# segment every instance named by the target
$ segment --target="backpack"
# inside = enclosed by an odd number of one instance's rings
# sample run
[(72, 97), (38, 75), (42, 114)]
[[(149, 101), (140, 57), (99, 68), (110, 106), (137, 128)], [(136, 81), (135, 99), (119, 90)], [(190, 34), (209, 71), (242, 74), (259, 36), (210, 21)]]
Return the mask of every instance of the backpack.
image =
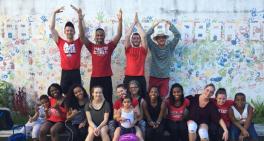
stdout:
[(0, 108), (0, 130), (10, 130), (13, 126), (13, 122), (11, 117), (10, 110), (7, 108)]
[(136, 135), (132, 133), (130, 133), (122, 135), (119, 137), (119, 141), (139, 141), (138, 137)]
[(15, 133), (15, 130), (20, 129), (22, 127), (26, 128), (25, 127), (25, 125), (20, 125), (16, 126), (12, 128), (13, 132), (13, 133), (9, 138), (8, 136), (8, 141), (27, 141), (26, 130), (25, 131), (24, 129), (25, 133)]

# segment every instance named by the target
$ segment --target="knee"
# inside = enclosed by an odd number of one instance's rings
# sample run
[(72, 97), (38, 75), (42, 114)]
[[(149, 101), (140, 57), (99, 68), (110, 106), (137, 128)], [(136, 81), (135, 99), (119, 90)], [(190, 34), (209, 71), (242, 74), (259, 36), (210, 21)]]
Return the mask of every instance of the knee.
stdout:
[(50, 132), (51, 136), (54, 136), (58, 134), (58, 132), (57, 128), (51, 127)]
[(108, 137), (108, 128), (109, 127), (106, 126), (102, 127), (101, 132), (101, 133), (103, 136), (107, 135)]
[(48, 133), (49, 129), (48, 127), (43, 126), (41, 127), (39, 133), (40, 131), (40, 135), (46, 135)]
[(208, 130), (205, 128), (199, 128), (198, 133), (200, 137), (201, 140), (209, 140)]
[(188, 131), (190, 133), (196, 133), (197, 129), (197, 123), (191, 120), (190, 119), (187, 123)]

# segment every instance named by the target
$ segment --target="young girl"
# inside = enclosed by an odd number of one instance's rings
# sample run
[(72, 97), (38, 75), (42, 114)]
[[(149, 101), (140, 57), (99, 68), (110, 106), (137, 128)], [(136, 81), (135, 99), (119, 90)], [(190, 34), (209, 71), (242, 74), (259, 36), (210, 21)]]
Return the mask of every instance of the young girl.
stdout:
[(161, 96), (160, 98), (158, 87), (152, 86), (150, 89), (149, 93), (146, 97), (146, 99), (143, 103), (143, 109), (145, 117), (144, 119), (147, 121), (146, 132), (146, 141), (158, 141), (162, 140), (164, 127), (164, 123), (163, 118), (165, 111), (165, 104), (166, 103), (162, 102)]
[(88, 136), (87, 136), (85, 141), (93, 141), (94, 138), (97, 137), (101, 136), (102, 140), (103, 141), (107, 141), (111, 140), (109, 139), (107, 123), (109, 119), (110, 108), (109, 104), (105, 99), (103, 95), (103, 91), (102, 87), (98, 86), (94, 86), (91, 90), (91, 101), (88, 105), (87, 103), (85, 108), (86, 110), (86, 115), (89, 126), (88, 129)]
[[(234, 103), (233, 100), (227, 100), (227, 94), (225, 88), (219, 88), (216, 92), (215, 97), (216, 98), (212, 99), (220, 114), (221, 119), (223, 119), (228, 129), (230, 125), (230, 119), (228, 113), (228, 112), (230, 108), (233, 104)], [(222, 141), (222, 137), (221, 137), (224, 131), (223, 130), (219, 125), (219, 124), (216, 125), (214, 124), (209, 125), (211, 126), (210, 132), (212, 139), (210, 140), (221, 141)]]
[[(119, 84), (118, 86), (117, 84), (116, 91), (116, 96), (119, 98), (115, 100), (113, 107), (114, 114), (113, 115), (113, 120), (110, 120), (108, 125), (109, 129), (109, 133), (111, 138), (113, 138), (114, 132), (116, 127), (118, 126), (118, 121), (117, 123), (116, 118), (118, 115), (118, 110), (122, 107), (122, 103), (123, 99), (127, 94), (127, 89), (126, 89), (124, 84)], [(134, 108), (139, 108), (138, 105), (139, 107), (138, 100), (135, 98), (133, 98), (131, 103)]]
[(51, 140), (54, 141), (59, 141), (59, 133), (63, 131), (65, 127), (64, 124), (64, 122), (66, 118), (66, 110), (64, 104), (64, 98), (62, 95), (62, 90), (60, 85), (55, 83), (54, 83), (50, 85), (47, 92), (50, 97), (50, 108), (46, 108), (45, 111), (47, 118), (47, 119), (42, 125), (40, 129), (40, 141), (46, 141), (46, 136), (49, 132), (51, 135)]
[(22, 133), (24, 133), (26, 129), (26, 132), (28, 134), (32, 133), (31, 134), (31, 138), (32, 136), (33, 141), (37, 141), (38, 140), (40, 128), (41, 126), (44, 122), (46, 117), (45, 110), (46, 108), (47, 110), (50, 106), (50, 104), (49, 99), (47, 95), (41, 95), (39, 100), (40, 100), (41, 105), (36, 107), (34, 116), (30, 117), (28, 122), (26, 123), (25, 128), (25, 130), (23, 127), (21, 130)]
[(119, 136), (130, 133), (136, 134), (140, 141), (142, 141), (144, 140), (141, 133), (139, 128), (136, 126), (135, 125), (138, 120), (138, 117), (140, 117), (139, 110), (140, 109), (134, 109), (131, 103), (132, 103), (132, 98), (130, 95), (126, 95), (123, 99), (122, 104), (124, 105), (118, 111), (118, 115), (116, 119), (119, 123), (120, 121), (120, 127), (116, 128), (113, 139), (113, 141), (117, 141), (119, 137)]
[(189, 100), (184, 98), (184, 93), (183, 88), (180, 84), (176, 83), (171, 86), (169, 97), (170, 98), (166, 99), (166, 107), (168, 112), (166, 124), (166, 127), (170, 133), (171, 137), (171, 140), (176, 141), (182, 140), (183, 141), (187, 141), (188, 139), (188, 131), (186, 117), (187, 111), (187, 107), (188, 107), (190, 103)]
[(72, 140), (77, 141), (82, 141), (86, 139), (88, 129), (86, 117), (84, 108), (86, 103), (88, 103), (89, 99), (88, 95), (86, 91), (81, 84), (74, 84), (69, 90), (67, 96), (67, 100), (66, 98), (67, 104), (66, 103), (67, 109), (67, 122), (66, 126), (72, 133)]
[(258, 136), (254, 127), (254, 125), (252, 121), (253, 117), (253, 108), (247, 103), (246, 102), (246, 98), (245, 94), (241, 93), (237, 93), (235, 96), (234, 102), (234, 106), (232, 106), (229, 110), (229, 116), (231, 120), (232, 124), (230, 126), (230, 137), (231, 141), (235, 141), (242, 140), (245, 138), (250, 138), (251, 140), (252, 141), (256, 141), (258, 140)]

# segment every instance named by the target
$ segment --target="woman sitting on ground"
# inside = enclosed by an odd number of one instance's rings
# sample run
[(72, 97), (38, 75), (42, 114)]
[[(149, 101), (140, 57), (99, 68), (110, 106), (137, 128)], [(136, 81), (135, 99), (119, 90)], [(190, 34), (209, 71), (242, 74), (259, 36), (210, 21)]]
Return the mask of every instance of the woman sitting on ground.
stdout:
[(90, 103), (86, 105), (85, 110), (86, 108), (86, 115), (89, 126), (88, 129), (88, 136), (87, 136), (85, 141), (93, 141), (95, 137), (101, 137), (102, 139), (102, 141), (109, 141), (110, 139), (108, 134), (108, 130), (107, 123), (109, 119), (110, 107), (109, 103), (106, 101), (103, 95), (103, 91), (102, 87), (98, 86), (94, 86), (91, 90), (91, 99)]

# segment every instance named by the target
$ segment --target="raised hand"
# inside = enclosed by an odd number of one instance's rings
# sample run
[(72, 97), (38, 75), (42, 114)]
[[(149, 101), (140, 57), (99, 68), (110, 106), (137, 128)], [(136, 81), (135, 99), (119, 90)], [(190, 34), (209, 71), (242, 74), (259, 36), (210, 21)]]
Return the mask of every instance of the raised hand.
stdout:
[(77, 12), (80, 19), (83, 19), (84, 15), (82, 13), (82, 9), (80, 8), (74, 7), (76, 6), (71, 5), (72, 8)]
[(117, 15), (118, 21), (122, 21), (122, 10), (120, 9)]
[(59, 13), (63, 12), (64, 8), (64, 6), (60, 7), (60, 8), (55, 10), (54, 13)]
[(166, 20), (165, 19), (166, 26), (170, 27), (172, 23), (170, 21)]
[(139, 22), (138, 17), (138, 13), (136, 12), (134, 19), (134, 23), (137, 24)]

